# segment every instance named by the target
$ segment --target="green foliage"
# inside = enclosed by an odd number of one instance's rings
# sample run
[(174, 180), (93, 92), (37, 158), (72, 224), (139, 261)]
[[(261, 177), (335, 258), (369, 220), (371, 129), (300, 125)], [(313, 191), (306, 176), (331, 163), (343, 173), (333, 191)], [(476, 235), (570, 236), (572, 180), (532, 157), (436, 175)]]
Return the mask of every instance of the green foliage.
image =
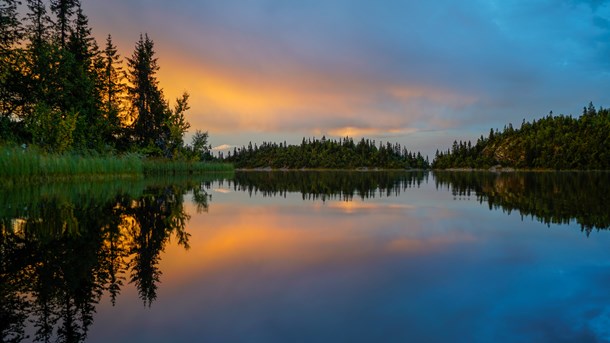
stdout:
[[(184, 117), (189, 108), (187, 92), (178, 99), (174, 108), (166, 101), (156, 76), (159, 69), (152, 40), (145, 34), (141, 36), (131, 57), (127, 59), (128, 73), (123, 72), (121, 58), (109, 35), (103, 52), (99, 49), (79, 0), (51, 0), (48, 10), (44, 0), (27, 0), (27, 9), (19, 10), (20, 0), (3, 0), (0, 5), (0, 140), (5, 143), (36, 145), (49, 152), (79, 152), (92, 150), (104, 153), (137, 152), (148, 156), (181, 159), (192, 158), (182, 139), (190, 126)], [(22, 21), (19, 17), (19, 13), (26, 13)]]
[(62, 113), (58, 110), (52, 109), (47, 106), (43, 103), (39, 103), (34, 109), (32, 114), (26, 118), (26, 127), (28, 131), (34, 138), (33, 143), (45, 147), (48, 151), (61, 153), (67, 150), (71, 147), (73, 140), (73, 133), (75, 129), (78, 115), (75, 113)]
[(175, 158), (180, 157), (184, 146), (183, 136), (191, 125), (186, 120), (184, 116), (186, 111), (190, 108), (188, 104), (189, 94), (185, 92), (182, 97), (176, 100), (176, 104), (174, 110), (170, 111), (169, 115), (164, 124), (167, 127), (165, 141), (165, 156), (169, 158)]
[(128, 67), (128, 80), (130, 84), (128, 91), (132, 104), (131, 111), (135, 121), (133, 124), (133, 134), (136, 144), (144, 148), (158, 147), (160, 152), (164, 148), (163, 143), (159, 138), (165, 136), (167, 127), (166, 124), (169, 118), (169, 112), (161, 89), (160, 89), (156, 74), (159, 69), (155, 55), (154, 44), (152, 40), (147, 35), (141, 36), (136, 45), (133, 55), (127, 59)]
[(193, 136), (191, 145), (186, 146), (185, 152), (189, 160), (198, 161), (213, 161), (215, 160), (211, 153), (211, 147), (208, 143), (208, 139), (209, 137), (208, 132), (203, 132), (197, 129)]
[(610, 170), (610, 110), (602, 108), (597, 110), (590, 104), (583, 111), (582, 115), (578, 118), (563, 115), (555, 116), (551, 114), (539, 120), (531, 122), (523, 122), (520, 129), (514, 129), (511, 124), (501, 132), (492, 130), (486, 139), (482, 136), (473, 146), (470, 142), (454, 142), (453, 147), (445, 152), (437, 152), (432, 167), (436, 169), (459, 168), (488, 168), (498, 165), (506, 167), (529, 169), (584, 170)]
[(224, 160), (235, 164), (236, 168), (277, 168), (298, 169), (302, 168), (343, 169), (366, 168), (401, 169), (428, 169), (429, 165), (426, 159), (419, 153), (410, 152), (399, 144), (380, 143), (378, 148), (375, 141), (362, 138), (356, 145), (351, 138), (347, 137), (340, 140), (329, 140), (324, 137), (321, 139), (303, 140), (300, 146), (264, 142), (260, 147), (250, 145), (246, 148), (234, 149), (232, 154), (228, 155)]

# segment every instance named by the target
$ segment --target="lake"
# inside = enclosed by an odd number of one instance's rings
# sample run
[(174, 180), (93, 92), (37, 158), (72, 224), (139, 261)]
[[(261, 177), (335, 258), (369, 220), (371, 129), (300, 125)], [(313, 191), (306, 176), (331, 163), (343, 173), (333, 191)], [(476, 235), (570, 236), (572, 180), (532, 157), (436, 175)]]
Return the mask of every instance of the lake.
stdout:
[(0, 293), (2, 341), (123, 342), (610, 342), (610, 173), (337, 172), (238, 172), (189, 178), (120, 180), (115, 182), (66, 183), (0, 187), (1, 279)]

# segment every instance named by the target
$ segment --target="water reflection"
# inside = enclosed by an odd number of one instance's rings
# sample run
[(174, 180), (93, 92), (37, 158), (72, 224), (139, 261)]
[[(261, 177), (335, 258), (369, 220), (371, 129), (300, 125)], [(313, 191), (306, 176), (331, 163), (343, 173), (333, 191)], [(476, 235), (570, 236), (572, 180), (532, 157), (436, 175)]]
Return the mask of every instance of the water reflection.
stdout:
[(351, 200), (355, 197), (362, 199), (373, 198), (377, 196), (397, 196), (407, 188), (418, 187), (428, 182), (428, 173), (423, 171), (406, 172), (392, 171), (363, 172), (351, 171), (338, 172), (334, 171), (304, 171), (292, 172), (246, 172), (236, 173), (232, 186), (234, 190), (247, 192), (251, 195), (259, 193), (264, 197), (273, 196), (284, 196), (290, 192), (302, 193), (303, 199), (318, 200)]
[(462, 172), (435, 172), (434, 177), (437, 188), (442, 187), (448, 187), (455, 196), (461, 197), (474, 195), (480, 203), (486, 202), (490, 209), (506, 211), (509, 215), (513, 211), (517, 211), (523, 216), (529, 216), (545, 224), (569, 224), (574, 219), (588, 235), (594, 229), (610, 229), (610, 212), (608, 206), (610, 202), (610, 173), (606, 172), (514, 173)]
[[(194, 180), (128, 180), (110, 183), (56, 184), (0, 190), (0, 340), (4, 342), (36, 341), (84, 342), (101, 299), (107, 295), (113, 305), (128, 284), (133, 285), (142, 303), (149, 307), (157, 300), (162, 274), (162, 253), (174, 242), (182, 251), (193, 244), (197, 250), (174, 258), (172, 267), (180, 265), (184, 279), (209, 272), (194, 292), (179, 295), (167, 301), (196, 309), (190, 315), (204, 317), (210, 330), (231, 334), (229, 314), (238, 316), (249, 312), (254, 319), (270, 304), (256, 301), (261, 294), (271, 301), (279, 294), (293, 288), (303, 292), (302, 297), (284, 298), (289, 303), (309, 309), (312, 317), (325, 310), (325, 300), (342, 298), (346, 305), (332, 321), (352, 314), (348, 290), (374, 293), (367, 306), (373, 308), (383, 301), (390, 313), (398, 297), (410, 308), (427, 308), (429, 304), (419, 303), (402, 293), (411, 286), (413, 294), (426, 294), (432, 302), (453, 288), (484, 306), (479, 294), (469, 289), (472, 279), (463, 280), (464, 289), (449, 287), (441, 275), (452, 275), (454, 282), (465, 275), (476, 279), (479, 272), (505, 268), (495, 276), (497, 285), (507, 284), (503, 278), (520, 273), (533, 257), (522, 250), (537, 241), (524, 236), (526, 226), (510, 228), (513, 235), (519, 236), (519, 245), (493, 236), (496, 231), (477, 224), (482, 216), (449, 208), (456, 198), (473, 198), (493, 210), (516, 211), (545, 223), (566, 224), (576, 220), (586, 232), (609, 228), (610, 173), (509, 173), (341, 172), (246, 172)], [(196, 215), (209, 211), (210, 189), (216, 187), (238, 193), (215, 206), (210, 214)], [(300, 332), (298, 323), (278, 318), (279, 322)], [(264, 203), (262, 197), (288, 197), (291, 202), (278, 199)], [(306, 280), (317, 292), (306, 290), (298, 280)], [(457, 308), (448, 294), (441, 302)], [(309, 298), (326, 292), (317, 305)], [(178, 280), (178, 273), (166, 265), (164, 269)], [(506, 245), (488, 247), (486, 242), (494, 240)], [(397, 297), (383, 298), (389, 287)], [(206, 226), (193, 240), (193, 229)], [(226, 299), (233, 289), (236, 299)], [(365, 324), (375, 316), (363, 316)], [(546, 276), (560, 278), (547, 270)], [(391, 274), (380, 265), (395, 270)], [(530, 251), (540, 251), (543, 247), (537, 246)], [(506, 295), (498, 291), (498, 299)], [(471, 203), (474, 208), (485, 208)]]
[[(149, 305), (157, 298), (157, 286), (162, 274), (158, 267), (161, 253), (172, 237), (183, 247), (188, 248), (189, 235), (185, 229), (189, 216), (184, 209), (184, 195), (188, 190), (197, 195), (194, 199), (201, 209), (208, 209), (208, 196), (200, 183), (188, 182), (130, 181), (115, 183), (85, 184), (71, 184), (27, 187), (3, 191), (0, 207), (0, 322), (1, 342), (18, 342), (26, 338), (36, 341), (80, 342), (85, 339), (98, 303), (104, 293), (108, 292), (113, 304), (126, 282), (134, 284), (143, 303)], [(28, 320), (32, 323), (32, 333), (27, 332)]]

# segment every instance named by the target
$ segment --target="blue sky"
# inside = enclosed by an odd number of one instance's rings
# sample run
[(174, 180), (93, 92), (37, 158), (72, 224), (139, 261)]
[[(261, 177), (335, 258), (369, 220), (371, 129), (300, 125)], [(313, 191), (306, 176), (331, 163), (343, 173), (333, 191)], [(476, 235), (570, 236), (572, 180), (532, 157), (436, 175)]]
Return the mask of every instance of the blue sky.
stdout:
[(523, 119), (532, 120), (552, 112), (578, 115), (589, 100), (598, 106), (610, 107), (610, 2), (605, 0), (463, 1), (385, 1), (343, 0), (329, 1), (227, 0), (223, 1), (151, 0), (127, 1), (111, 0), (95, 2), (84, 0), (83, 5), (100, 43), (110, 33), (124, 56), (130, 55), (140, 33), (147, 33), (155, 42), (161, 68), (159, 78), (168, 98), (173, 99), (186, 89), (191, 95), (191, 110), (188, 117), (193, 129), (209, 130), (212, 144), (232, 146), (271, 140), (298, 143), (303, 136), (363, 136), (402, 143), (413, 149), (432, 155), (436, 149), (446, 148), (455, 139), (475, 139), (493, 127), (501, 128), (509, 122), (518, 126)]

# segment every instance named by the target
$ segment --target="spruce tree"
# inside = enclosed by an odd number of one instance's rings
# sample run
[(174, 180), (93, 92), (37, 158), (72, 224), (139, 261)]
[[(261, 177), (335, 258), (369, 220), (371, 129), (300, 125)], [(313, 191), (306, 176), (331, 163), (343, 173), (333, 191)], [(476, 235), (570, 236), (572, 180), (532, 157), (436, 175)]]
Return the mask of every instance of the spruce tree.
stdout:
[(22, 59), (23, 55), (18, 46), (23, 34), (22, 26), (19, 20), (17, 7), (21, 2), (14, 0), (0, 0), (0, 132), (1, 136), (6, 137), (10, 118), (18, 112), (18, 109), (22, 103), (21, 90), (22, 79), (20, 70), (22, 66)]
[(9, 51), (18, 43), (22, 36), (22, 28), (17, 14), (18, 12), (17, 6), (21, 3), (16, 0), (0, 0), (0, 54), (4, 55), (5, 53)]
[(80, 4), (78, 0), (51, 0), (50, 10), (55, 14), (56, 18), (56, 22), (55, 24), (57, 32), (56, 33), (58, 41), (61, 47), (65, 48), (70, 30), (71, 17), (74, 15), (76, 7), (80, 7)]
[(102, 102), (101, 106), (101, 110), (106, 122), (106, 126), (104, 134), (106, 142), (112, 142), (117, 147), (121, 149), (126, 149), (126, 143), (122, 141), (123, 136), (121, 130), (123, 122), (127, 119), (124, 114), (125, 110), (125, 99), (126, 87), (124, 78), (125, 76), (122, 66), (122, 60), (115, 45), (113, 43), (111, 35), (108, 35), (105, 48), (102, 53), (101, 62), (100, 93)]
[(142, 34), (131, 57), (127, 59), (128, 63), (128, 80), (130, 84), (128, 88), (128, 92), (131, 102), (131, 115), (135, 118), (132, 126), (135, 143), (141, 148), (147, 149), (149, 153), (160, 155), (163, 153), (165, 142), (160, 138), (164, 136), (164, 127), (169, 117), (170, 112), (164, 99), (163, 93), (159, 86), (156, 74), (159, 69), (155, 55), (153, 42), (146, 33), (143, 37)]
[(74, 23), (70, 30), (70, 35), (66, 47), (62, 54), (62, 62), (60, 76), (64, 91), (62, 95), (62, 108), (66, 111), (75, 111), (79, 113), (75, 136), (75, 143), (78, 147), (101, 150), (104, 144), (104, 137), (103, 133), (105, 126), (100, 112), (101, 102), (99, 89), (101, 74), (99, 62), (99, 49), (93, 37), (88, 23), (88, 19), (83, 12), (80, 4), (76, 3)]

